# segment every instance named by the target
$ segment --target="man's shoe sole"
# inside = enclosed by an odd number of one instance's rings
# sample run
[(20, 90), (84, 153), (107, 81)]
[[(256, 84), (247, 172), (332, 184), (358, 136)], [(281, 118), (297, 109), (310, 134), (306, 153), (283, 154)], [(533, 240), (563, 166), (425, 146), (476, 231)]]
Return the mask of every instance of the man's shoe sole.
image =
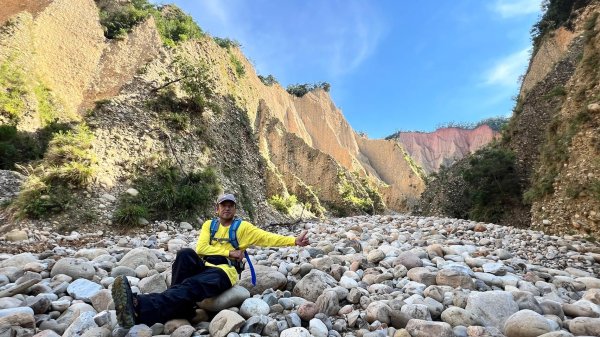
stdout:
[(120, 326), (128, 329), (135, 325), (133, 302), (133, 296), (128, 281), (126, 280), (126, 276), (118, 276), (115, 280), (112, 286), (112, 296), (116, 312), (117, 320)]

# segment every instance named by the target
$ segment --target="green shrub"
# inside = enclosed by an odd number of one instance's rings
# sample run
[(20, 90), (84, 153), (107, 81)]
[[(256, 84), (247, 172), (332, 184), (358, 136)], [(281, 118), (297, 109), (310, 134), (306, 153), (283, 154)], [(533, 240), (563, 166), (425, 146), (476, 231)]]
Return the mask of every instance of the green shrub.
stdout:
[(563, 97), (567, 95), (567, 93), (563, 85), (557, 85), (547, 93), (544, 96), (545, 99), (551, 99), (551, 98), (559, 96), (559, 97)]
[[(176, 77), (166, 79), (167, 83), (156, 90), (157, 93), (155, 98), (149, 101), (148, 107), (158, 112), (171, 112), (201, 115), (208, 108), (216, 113), (220, 113), (221, 109), (216, 100), (216, 96), (213, 91), (214, 81), (209, 77), (207, 65), (203, 62), (195, 63), (182, 57), (177, 57), (173, 64)], [(174, 87), (175, 84), (179, 84), (185, 96), (180, 98), (176, 94)]]
[(372, 214), (381, 211), (385, 208), (381, 196), (375, 187), (371, 186), (367, 179), (359, 177), (358, 173), (354, 172), (347, 176), (345, 173), (340, 171), (338, 174), (339, 181), (338, 186), (338, 192), (339, 192), (344, 204), (342, 207), (336, 207), (336, 211), (340, 212), (340, 214), (349, 214), (348, 212), (360, 211), (368, 214)]
[(271, 86), (274, 84), (278, 83), (278, 82), (274, 76), (270, 74), (271, 75), (269, 75), (265, 77), (261, 75), (258, 75), (258, 77), (263, 84), (267, 86)]
[(149, 211), (143, 206), (132, 204), (124, 204), (119, 206), (114, 213), (112, 219), (113, 223), (120, 227), (125, 229), (127, 228), (140, 227), (140, 218), (147, 218)]
[(572, 30), (572, 26), (574, 19), (573, 12), (587, 5), (591, 0), (546, 0), (542, 2), (543, 15), (540, 20), (535, 24), (531, 30), (531, 35), (534, 47), (533, 56), (539, 48), (544, 37), (550, 32), (562, 26), (564, 26)]
[(596, 179), (591, 183), (589, 188), (592, 195), (596, 200), (600, 202), (600, 180)]
[(289, 214), (291, 209), (294, 205), (298, 203), (298, 201), (295, 195), (290, 195), (286, 197), (278, 195), (273, 195), (268, 199), (268, 203), (274, 207), (278, 212), (285, 214)]
[(107, 39), (119, 39), (123, 38), (137, 25), (147, 19), (150, 15), (154, 16), (158, 31), (164, 44), (168, 46), (174, 46), (178, 43), (192, 39), (203, 37), (203, 32), (193, 20), (192, 18), (174, 5), (167, 5), (158, 7), (150, 3), (146, 0), (134, 0), (123, 4), (114, 4), (110, 7), (100, 8), (100, 22), (104, 29), (104, 34)]
[(245, 73), (245, 68), (241, 61), (233, 54), (230, 55), (230, 60), (234, 67), (236, 73), (238, 77), (242, 77)]
[(123, 39), (135, 26), (143, 21), (155, 11), (156, 11), (155, 7), (146, 0), (133, 0), (130, 2), (110, 8), (100, 8), (100, 22), (104, 29), (104, 34), (107, 39)]
[(212, 39), (222, 48), (228, 49), (235, 48), (239, 48), (242, 46), (241, 45), (238, 41), (227, 38), (223, 38), (215, 37)]
[(147, 210), (146, 216), (151, 220), (162, 219), (180, 221), (193, 221), (196, 217), (209, 215), (216, 197), (220, 190), (216, 174), (213, 169), (209, 168), (189, 173), (184, 173), (178, 168), (168, 163), (161, 163), (158, 169), (148, 175), (138, 177), (134, 182), (134, 187), (139, 193), (136, 197), (125, 195), (121, 197), (115, 214), (119, 215), (125, 222), (116, 221), (116, 225), (128, 226), (132, 217), (123, 217), (128, 214), (139, 215), (141, 210)]
[(327, 82), (317, 82), (319, 83), (309, 84), (308, 83), (302, 84), (296, 84), (290, 85), (285, 89), (288, 93), (297, 97), (302, 97), (309, 92), (319, 89), (323, 89), (324, 91), (329, 92), (331, 85)]
[(58, 118), (57, 105), (49, 89), (39, 83), (34, 89), (34, 93), (38, 102), (38, 112), (40, 117), (41, 125), (45, 126), (57, 120)]
[(20, 70), (13, 67), (9, 61), (6, 61), (0, 65), (0, 115), (3, 115), (13, 122), (16, 123), (22, 116), (25, 110), (25, 97), (27, 93), (23, 74)]
[(565, 194), (568, 198), (573, 199), (578, 197), (583, 189), (583, 186), (578, 184), (570, 184), (566, 187), (565, 192)]
[(470, 166), (462, 171), (462, 175), (467, 185), (467, 195), (472, 206), (469, 212), (470, 219), (478, 221), (495, 222), (499, 222), (502, 218), (506, 209), (520, 202), (521, 189), (515, 171), (515, 156), (511, 151), (496, 147), (488, 147), (476, 152), (469, 161)]
[(177, 130), (186, 130), (190, 123), (190, 116), (182, 113), (175, 112), (171, 112), (169, 113), (163, 114), (163, 118), (167, 123), (169, 126)]
[(27, 170), (28, 177), (23, 186), (20, 193), (11, 207), (16, 213), (18, 217), (26, 217), (39, 218), (51, 213), (62, 211), (70, 206), (74, 189), (83, 188), (89, 185), (95, 175), (97, 159), (92, 150), (93, 133), (84, 125), (80, 125), (72, 130), (54, 133), (42, 162)]
[(598, 31), (595, 29), (597, 20), (599, 16), (599, 13), (595, 13), (585, 22), (584, 29), (584, 39), (585, 43), (587, 43), (591, 41), (593, 37), (597, 35)]
[(201, 38), (204, 34), (198, 25), (193, 20), (193, 18), (175, 6), (171, 5), (167, 5), (160, 8), (160, 11), (152, 11), (153, 15), (154, 15), (159, 33), (164, 44), (168, 46), (174, 46), (178, 43), (193, 39)]

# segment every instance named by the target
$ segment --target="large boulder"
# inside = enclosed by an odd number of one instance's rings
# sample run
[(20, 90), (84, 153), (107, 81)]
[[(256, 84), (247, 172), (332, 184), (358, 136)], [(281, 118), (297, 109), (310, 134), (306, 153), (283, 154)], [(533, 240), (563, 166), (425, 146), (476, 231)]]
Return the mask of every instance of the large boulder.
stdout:
[(69, 276), (75, 279), (83, 278), (88, 280), (92, 279), (95, 274), (95, 269), (92, 263), (87, 261), (83, 259), (75, 258), (62, 258), (54, 265), (51, 271), (51, 276), (54, 277), (55, 275), (64, 274)]
[(100, 285), (86, 279), (77, 279), (70, 284), (67, 289), (68, 294), (74, 298), (80, 300), (82, 300), (86, 302), (91, 303), (91, 298), (100, 292), (104, 288)]
[(142, 293), (159, 293), (165, 291), (167, 287), (164, 276), (161, 274), (155, 274), (155, 275), (144, 278), (138, 282), (138, 287)]
[(467, 300), (466, 310), (472, 315), (479, 318), (483, 325), (488, 326), (492, 326), (502, 330), (506, 321), (510, 316), (519, 311), (518, 304), (515, 302), (511, 293), (503, 291), (489, 291), (487, 292), (471, 292)]
[(568, 324), (570, 332), (577, 336), (600, 336), (600, 318), (582, 317), (578, 317), (568, 322), (570, 323)]
[(313, 269), (297, 283), (293, 290), (294, 295), (301, 297), (307, 300), (312, 302), (316, 302), (318, 298), (326, 289), (336, 287), (336, 282), (334, 278), (328, 274), (319, 270)]
[(507, 337), (537, 337), (546, 333), (558, 330), (558, 324), (531, 310), (522, 310), (510, 316), (506, 321), (504, 327), (504, 332)]
[(406, 329), (412, 337), (429, 337), (433, 336), (440, 337), (454, 337), (453, 329), (448, 323), (442, 322), (436, 322), (417, 319), (412, 319), (407, 323)]
[(223, 310), (217, 314), (209, 324), (209, 331), (211, 336), (216, 337), (224, 337), (233, 332), (237, 333), (244, 324), (245, 322), (244, 318), (235, 312), (228, 310)]
[(119, 266), (125, 266), (134, 269), (141, 265), (145, 265), (151, 269), (159, 262), (159, 260), (156, 255), (153, 251), (147, 248), (143, 247), (138, 247), (128, 252), (118, 263)]
[(38, 261), (38, 260), (33, 254), (29, 253), (23, 253), (16, 255), (9, 258), (3, 261), (0, 261), (0, 268), (11, 267), (16, 267), (21, 268), (28, 263)]
[(259, 265), (255, 265), (256, 279), (257, 279), (256, 286), (253, 286), (251, 282), (251, 274), (248, 268), (242, 272), (240, 281), (237, 283), (241, 286), (249, 290), (251, 295), (262, 294), (265, 290), (270, 289), (276, 290), (285, 288), (287, 281), (287, 277), (278, 271), (267, 266)]

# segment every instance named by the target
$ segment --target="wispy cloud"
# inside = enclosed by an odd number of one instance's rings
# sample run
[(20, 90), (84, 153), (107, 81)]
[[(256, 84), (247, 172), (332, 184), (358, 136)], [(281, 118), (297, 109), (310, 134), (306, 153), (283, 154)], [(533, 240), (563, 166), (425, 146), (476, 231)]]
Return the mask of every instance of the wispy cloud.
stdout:
[(541, 8), (541, 0), (496, 0), (492, 6), (492, 10), (498, 13), (503, 18), (509, 18), (518, 16), (527, 15), (539, 12)]
[(518, 77), (523, 74), (528, 64), (530, 48), (527, 48), (510, 55), (496, 62), (496, 63), (490, 70), (486, 72), (484, 83), (487, 85), (498, 85), (502, 86), (513, 87), (517, 85)]
[[(201, 27), (205, 23), (212, 28), (209, 33), (223, 37), (233, 38), (241, 42), (247, 55), (254, 60), (259, 71), (274, 73), (285, 78), (291, 67), (313, 69), (315, 73), (320, 73), (323, 80), (331, 80), (351, 73), (360, 67), (377, 49), (386, 31), (386, 25), (383, 14), (370, 1), (354, 0), (309, 1), (305, 3), (284, 2), (274, 5), (265, 0), (256, 0), (256, 6), (242, 0), (204, 0), (191, 4), (185, 0), (176, 1), (190, 6), (190, 11), (195, 15)], [(294, 82), (311, 79), (289, 79)], [(265, 7), (270, 9), (265, 13)]]
[[(331, 73), (336, 76), (351, 72), (360, 66), (376, 49), (384, 32), (384, 27), (381, 19), (366, 3), (350, 2), (349, 10), (343, 19), (342, 17), (337, 27), (342, 26), (346, 29), (332, 31), (332, 36), (327, 37), (322, 42), (331, 41), (337, 41), (331, 46), (333, 47), (328, 57), (329, 68)], [(337, 17), (333, 12), (331, 17)]]

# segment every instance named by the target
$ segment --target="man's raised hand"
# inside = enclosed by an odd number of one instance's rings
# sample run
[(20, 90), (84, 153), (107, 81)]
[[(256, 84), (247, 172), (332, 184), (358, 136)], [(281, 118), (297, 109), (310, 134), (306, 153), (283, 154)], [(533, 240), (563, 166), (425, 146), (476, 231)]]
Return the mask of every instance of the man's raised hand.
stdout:
[(307, 235), (308, 232), (305, 229), (297, 238), (296, 236), (295, 244), (298, 246), (306, 246), (310, 243), (309, 242)]

